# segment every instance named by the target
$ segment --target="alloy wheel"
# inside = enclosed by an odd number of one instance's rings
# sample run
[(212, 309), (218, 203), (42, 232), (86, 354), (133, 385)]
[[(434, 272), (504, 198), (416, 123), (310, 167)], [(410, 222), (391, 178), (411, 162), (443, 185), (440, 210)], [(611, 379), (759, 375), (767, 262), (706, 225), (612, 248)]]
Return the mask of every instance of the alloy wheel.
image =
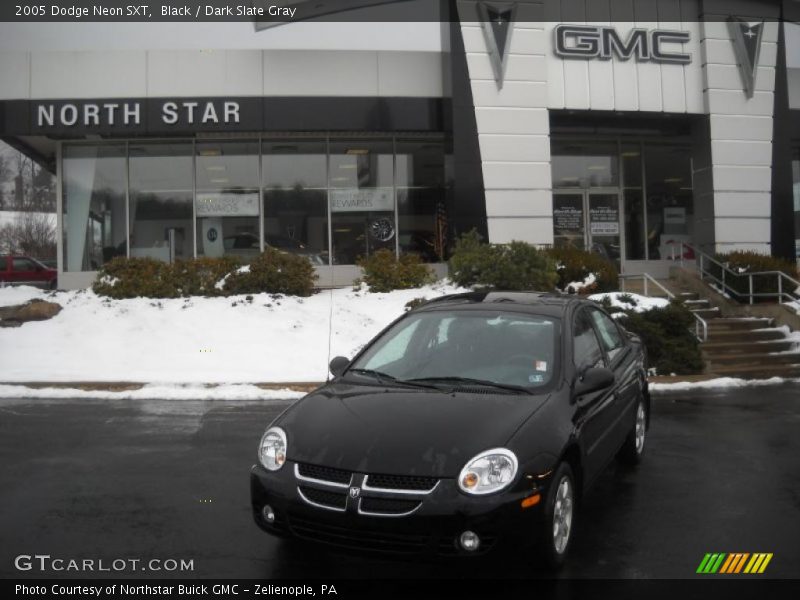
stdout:
[(565, 551), (569, 541), (573, 516), (573, 494), (571, 482), (569, 478), (565, 476), (559, 482), (557, 490), (553, 512), (553, 543), (556, 553), (561, 554)]

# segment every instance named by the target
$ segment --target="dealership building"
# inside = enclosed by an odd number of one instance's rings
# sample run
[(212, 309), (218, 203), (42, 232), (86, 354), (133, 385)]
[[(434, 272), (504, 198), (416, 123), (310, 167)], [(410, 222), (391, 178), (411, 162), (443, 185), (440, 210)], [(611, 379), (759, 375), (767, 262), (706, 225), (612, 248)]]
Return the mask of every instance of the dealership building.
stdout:
[(117, 255), (171, 261), (198, 256), (253, 256), (268, 246), (307, 256), (317, 267), (320, 285), (349, 285), (358, 274), (357, 259), (381, 249), (417, 253), (442, 272), (455, 236), (475, 228), (493, 244), (520, 240), (543, 246), (569, 245), (598, 252), (617, 262), (622, 272), (664, 276), (683, 242), (708, 253), (745, 249), (796, 259), (800, 246), (800, 6), (797, 1), (649, 0), (474, 2), (410, 2), (439, 12), (439, 20), (371, 22), (363, 17), (346, 22), (297, 21), (278, 26), (244, 21), (209, 23), (0, 23), (0, 138), (53, 171), (57, 178), (59, 287), (86, 287), (104, 263)]

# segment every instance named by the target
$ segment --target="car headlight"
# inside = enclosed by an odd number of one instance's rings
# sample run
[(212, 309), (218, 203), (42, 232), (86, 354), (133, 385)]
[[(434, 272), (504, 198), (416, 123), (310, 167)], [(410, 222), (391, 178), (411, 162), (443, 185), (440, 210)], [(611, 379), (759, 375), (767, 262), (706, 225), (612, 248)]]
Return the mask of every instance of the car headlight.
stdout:
[(489, 494), (501, 490), (509, 485), (515, 478), (518, 467), (518, 462), (514, 453), (504, 448), (497, 448), (482, 452), (469, 461), (462, 470), (458, 479), (459, 488), (468, 494), (477, 495)]
[(264, 468), (270, 471), (277, 471), (283, 466), (286, 460), (287, 452), (287, 440), (285, 432), (279, 427), (270, 427), (262, 437), (259, 448), (259, 459)]

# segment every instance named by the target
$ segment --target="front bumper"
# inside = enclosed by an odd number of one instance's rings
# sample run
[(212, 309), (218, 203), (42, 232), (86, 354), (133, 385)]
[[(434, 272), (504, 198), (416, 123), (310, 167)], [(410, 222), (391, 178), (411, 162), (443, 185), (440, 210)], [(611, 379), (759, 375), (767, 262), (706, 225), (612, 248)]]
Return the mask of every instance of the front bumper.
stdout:
[[(349, 496), (349, 486), (332, 491), (347, 495), (346, 504), (338, 510), (309, 503), (308, 491), (330, 492), (332, 487), (297, 480), (294, 463), (288, 462), (280, 471), (270, 473), (258, 464), (251, 469), (251, 504), (254, 518), (259, 527), (271, 534), (283, 537), (292, 537), (352, 550), (404, 554), (422, 554), (434, 556), (480, 555), (504, 546), (517, 546), (531, 542), (541, 518), (542, 502), (525, 510), (521, 506), (522, 500), (531, 495), (531, 491), (508, 491), (486, 496), (471, 497), (460, 492), (454, 479), (442, 479), (430, 493), (411, 493), (373, 492), (361, 489), (359, 498)], [(410, 514), (387, 515), (362, 514), (360, 501), (368, 502), (375, 496), (386, 502), (395, 500), (401, 503), (419, 500)], [(481, 541), (479, 548), (471, 552), (464, 551), (458, 543), (459, 535), (468, 530), (477, 533)], [(268, 522), (261, 513), (265, 505), (270, 506), (275, 516), (274, 522)], [(545, 489), (538, 491), (544, 499)]]

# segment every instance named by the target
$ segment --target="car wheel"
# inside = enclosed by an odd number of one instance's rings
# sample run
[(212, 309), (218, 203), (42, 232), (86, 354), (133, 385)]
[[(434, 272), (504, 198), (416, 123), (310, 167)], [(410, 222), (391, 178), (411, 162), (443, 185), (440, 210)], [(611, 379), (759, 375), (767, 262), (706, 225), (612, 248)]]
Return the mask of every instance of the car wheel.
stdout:
[(647, 404), (642, 396), (637, 404), (635, 421), (633, 426), (618, 454), (618, 458), (622, 463), (630, 465), (635, 465), (640, 463), (643, 457), (646, 443), (647, 423)]
[(544, 517), (540, 534), (540, 549), (546, 565), (551, 569), (557, 569), (563, 566), (571, 543), (575, 520), (576, 494), (575, 479), (570, 465), (563, 461), (556, 470), (551, 484), (548, 490), (545, 504)]

